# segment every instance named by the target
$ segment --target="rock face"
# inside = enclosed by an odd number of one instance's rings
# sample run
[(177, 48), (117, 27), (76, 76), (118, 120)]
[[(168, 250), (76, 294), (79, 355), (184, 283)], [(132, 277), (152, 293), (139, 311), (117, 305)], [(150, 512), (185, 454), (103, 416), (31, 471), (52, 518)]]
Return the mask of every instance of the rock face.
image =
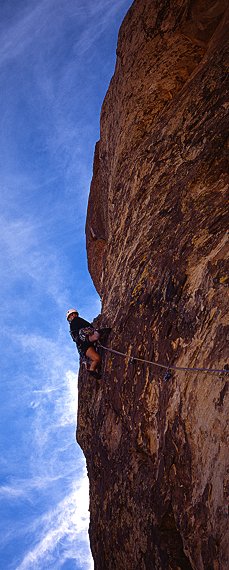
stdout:
[(228, 542), (227, 418), (229, 377), (225, 374), (176, 371), (166, 383), (163, 369), (137, 361), (131, 364), (130, 356), (182, 367), (224, 368), (228, 361), (228, 344), (226, 251), (227, 132), (228, 27), (229, 23), (228, 1), (219, 0), (136, 0), (128, 12), (119, 33), (116, 68), (101, 111), (101, 137), (96, 146), (86, 228), (89, 270), (102, 300), (102, 312), (97, 321), (102, 326), (112, 326), (108, 346), (129, 356), (124, 357), (103, 351), (103, 379), (95, 382), (81, 369), (79, 380), (79, 403), (77, 437), (86, 457), (90, 482), (90, 539), (96, 570), (225, 570), (229, 567), (227, 546)]

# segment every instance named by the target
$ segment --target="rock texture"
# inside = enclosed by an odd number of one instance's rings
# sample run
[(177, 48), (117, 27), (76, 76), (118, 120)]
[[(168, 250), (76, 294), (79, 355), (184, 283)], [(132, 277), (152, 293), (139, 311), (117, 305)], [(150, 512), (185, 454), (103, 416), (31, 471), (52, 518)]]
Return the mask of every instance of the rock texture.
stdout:
[(79, 380), (79, 404), (77, 438), (86, 456), (90, 485), (90, 539), (96, 570), (157, 570), (166, 569), (224, 570), (228, 569), (228, 515), (227, 444), (228, 376), (221, 374), (177, 372), (165, 383), (163, 369), (130, 360), (131, 355), (172, 365), (223, 369), (227, 362), (228, 331), (227, 310), (228, 290), (226, 224), (226, 193), (228, 188), (227, 165), (228, 100), (227, 96), (229, 8), (226, 0), (136, 0), (128, 12), (119, 33), (116, 68), (101, 111), (101, 137), (96, 148), (86, 228), (89, 269), (102, 301), (102, 311), (97, 323), (113, 327), (108, 346), (128, 354), (127, 358), (103, 352), (103, 379), (94, 382), (81, 370)]

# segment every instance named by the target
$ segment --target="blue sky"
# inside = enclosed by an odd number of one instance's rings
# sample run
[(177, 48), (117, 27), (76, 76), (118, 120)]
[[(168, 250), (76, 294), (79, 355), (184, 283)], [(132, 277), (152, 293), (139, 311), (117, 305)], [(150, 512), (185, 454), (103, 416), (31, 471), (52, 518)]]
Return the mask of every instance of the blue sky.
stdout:
[(87, 271), (84, 230), (88, 195), (92, 171), (94, 146), (99, 137), (99, 117), (102, 102), (114, 69), (117, 35), (121, 22), (132, 1), (124, 0), (11, 0), (0, 0), (0, 180), (1, 202), (0, 220), (1, 354), (1, 385), (0, 422), (1, 426), (0, 547), (1, 568), (5, 570), (91, 570), (93, 566), (88, 543), (88, 483), (83, 455), (75, 442), (75, 431), (77, 407), (77, 377), (78, 357), (69, 335), (65, 319), (66, 309), (75, 305), (82, 316), (90, 320), (100, 311), (100, 302)]

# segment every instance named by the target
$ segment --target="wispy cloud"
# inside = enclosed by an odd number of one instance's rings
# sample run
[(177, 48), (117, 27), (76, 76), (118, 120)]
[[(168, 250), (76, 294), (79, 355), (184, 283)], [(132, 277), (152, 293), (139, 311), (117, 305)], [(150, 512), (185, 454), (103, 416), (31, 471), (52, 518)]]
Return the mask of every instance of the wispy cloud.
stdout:
[[(16, 405), (18, 413), (22, 415), (24, 402), (33, 410), (30, 419), (30, 433), (25, 434), (30, 450), (30, 459), (26, 477), (22, 478), (15, 476), (13, 482), (0, 486), (0, 500), (15, 504), (19, 501), (30, 503), (35, 515), (37, 502), (44, 496), (48, 498), (49, 510), (44, 514), (29, 519), (28, 525), (15, 525), (13, 532), (4, 533), (3, 543), (21, 538), (31, 545), (20, 562), (13, 562), (12, 568), (19, 570), (42, 570), (49, 567), (55, 559), (55, 568), (60, 569), (66, 560), (70, 558), (75, 561), (76, 567), (84, 570), (92, 568), (92, 561), (88, 542), (87, 531), (89, 522), (88, 505), (88, 482), (84, 461), (78, 453), (74, 439), (77, 409), (77, 373), (69, 368), (70, 350), (62, 351), (62, 331), (55, 341), (38, 335), (24, 334), (16, 335), (15, 341), (34, 360), (33, 367), (38, 372), (39, 384), (36, 375), (30, 379), (30, 385), (26, 387), (26, 378), (20, 377), (22, 396), (22, 401), (17, 397)], [(75, 456), (75, 462), (71, 461)]]
[(94, 144), (99, 134), (99, 116), (101, 103), (113, 70), (115, 55), (115, 36), (118, 26), (118, 20), (132, 2), (127, 0), (76, 0), (26, 0), (19, 2), (12, 0), (12, 7), (5, 1), (0, 6), (0, 89), (1, 209), (0, 260), (2, 377), (0, 422), (2, 428), (0, 501), (6, 518), (0, 520), (1, 542), (1, 565), (12, 570), (40, 570), (53, 567), (57, 570), (63, 566), (85, 570), (92, 568), (87, 532), (88, 524), (88, 484), (83, 456), (75, 442), (78, 355), (68, 333), (64, 312), (71, 306), (76, 306), (83, 317), (90, 320), (100, 311), (100, 301), (88, 277), (84, 232), (87, 198), (92, 171)]
[[(64, 266), (64, 262), (53, 247), (47, 243), (42, 221), (34, 220), (22, 217), (7, 220), (1, 216), (1, 233), (0, 242), (1, 250), (0, 261), (1, 275), (0, 282), (7, 292), (9, 292), (9, 284), (17, 287), (17, 298), (9, 294), (8, 304), (13, 312), (13, 305), (16, 304), (15, 309), (20, 312), (20, 303), (22, 303), (23, 311), (24, 315), (30, 313), (41, 296), (50, 297), (56, 305), (63, 307), (67, 304), (67, 293), (65, 285)], [(30, 293), (29, 297), (24, 295), (26, 290), (26, 286), (30, 288)], [(20, 284), (23, 284), (22, 295), (20, 300)], [(6, 306), (2, 306), (6, 315), (8, 311)], [(5, 303), (7, 303), (7, 294), (5, 297)]]
[[(74, 559), (78, 567), (87, 570), (93, 569), (92, 561), (87, 541), (85, 539), (85, 534), (87, 530), (89, 521), (88, 510), (88, 480), (85, 472), (81, 479), (76, 482), (71, 493), (52, 510), (41, 517), (35, 519), (35, 520), (26, 532), (33, 537), (34, 546), (25, 555), (23, 559), (17, 566), (17, 570), (42, 570), (55, 560), (55, 567), (57, 570), (63, 566), (65, 560), (70, 559)], [(57, 550), (61, 551), (61, 556), (58, 564)], [(64, 538), (65, 546), (60, 545)]]
[[(77, 405), (78, 398), (77, 383), (78, 353), (76, 353), (73, 343), (63, 349), (63, 335), (64, 331), (60, 329), (59, 334), (57, 330), (56, 339), (51, 339), (43, 336), (30, 333), (26, 334), (15, 334), (15, 341), (21, 346), (23, 351), (30, 355), (30, 359), (32, 359), (34, 368), (39, 371), (39, 386), (38, 388), (36, 375), (32, 381), (30, 398), (31, 397), (30, 405), (36, 410), (36, 421), (40, 422), (38, 432), (45, 431), (46, 435), (49, 428), (58, 427), (65, 427), (76, 423)], [(46, 413), (46, 404), (53, 403), (52, 418)], [(73, 365), (75, 360), (75, 371), (70, 368), (70, 364)], [(38, 437), (37, 446), (41, 443), (40, 434)]]
[(14, 487), (9, 485), (3, 485), (1, 486), (0, 487), (0, 499), (7, 499), (12, 500), (23, 497), (24, 495), (24, 490), (18, 487)]
[(113, 0), (101, 0), (95, 3), (91, 0), (87, 0), (86, 4), (83, 0), (77, 2), (70, 0), (67, 6), (62, 0), (57, 8), (55, 0), (40, 0), (39, 4), (28, 3), (20, 13), (15, 10), (15, 17), (13, 22), (8, 26), (7, 31), (0, 29), (1, 41), (1, 48), (0, 52), (1, 60), (1, 65), (11, 58), (17, 57), (31, 44), (41, 40), (42, 36), (47, 37), (47, 27), (50, 32), (50, 24), (51, 18), (53, 23), (52, 30), (52, 37), (57, 35), (57, 26), (61, 19), (70, 18), (82, 26), (82, 30), (76, 43), (76, 47), (80, 54), (84, 55), (85, 51), (91, 48), (94, 43), (110, 23), (117, 12), (124, 6), (128, 4), (125, 0), (117, 0), (114, 5)]
[[(1, 31), (1, 48), (0, 52), (1, 60), (1, 65), (11, 58), (18, 57), (21, 53), (33, 39), (40, 34), (42, 27), (48, 22), (45, 22), (48, 12), (47, 5), (49, 9), (55, 4), (54, 0), (44, 0), (35, 5), (25, 5), (24, 9), (22, 13), (15, 10), (15, 15), (12, 23), (8, 24), (7, 29), (3, 28)], [(41, 24), (37, 25), (38, 21)]]

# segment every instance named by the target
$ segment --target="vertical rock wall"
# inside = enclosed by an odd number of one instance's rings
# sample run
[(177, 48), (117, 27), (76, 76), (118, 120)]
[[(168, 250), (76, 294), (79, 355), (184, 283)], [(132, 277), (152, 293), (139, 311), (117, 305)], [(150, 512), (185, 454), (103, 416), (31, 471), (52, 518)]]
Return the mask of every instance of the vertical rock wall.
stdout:
[[(114, 349), (140, 358), (183, 367), (202, 367), (222, 369), (228, 362), (228, 288), (226, 223), (228, 219), (226, 196), (228, 189), (227, 137), (228, 131), (228, 2), (221, 0), (178, 1), (135, 0), (122, 25), (119, 35), (116, 68), (101, 111), (101, 137), (96, 148), (86, 227), (89, 270), (102, 300), (102, 311), (97, 323), (113, 327), (108, 344)], [(178, 570), (224, 570), (228, 569), (228, 509), (227, 451), (228, 375), (176, 372), (168, 382), (164, 382), (162, 369), (108, 353), (103, 353), (103, 380), (95, 382), (82, 371), (79, 378), (79, 404), (77, 438), (86, 456), (90, 483), (90, 539), (96, 570)]]

